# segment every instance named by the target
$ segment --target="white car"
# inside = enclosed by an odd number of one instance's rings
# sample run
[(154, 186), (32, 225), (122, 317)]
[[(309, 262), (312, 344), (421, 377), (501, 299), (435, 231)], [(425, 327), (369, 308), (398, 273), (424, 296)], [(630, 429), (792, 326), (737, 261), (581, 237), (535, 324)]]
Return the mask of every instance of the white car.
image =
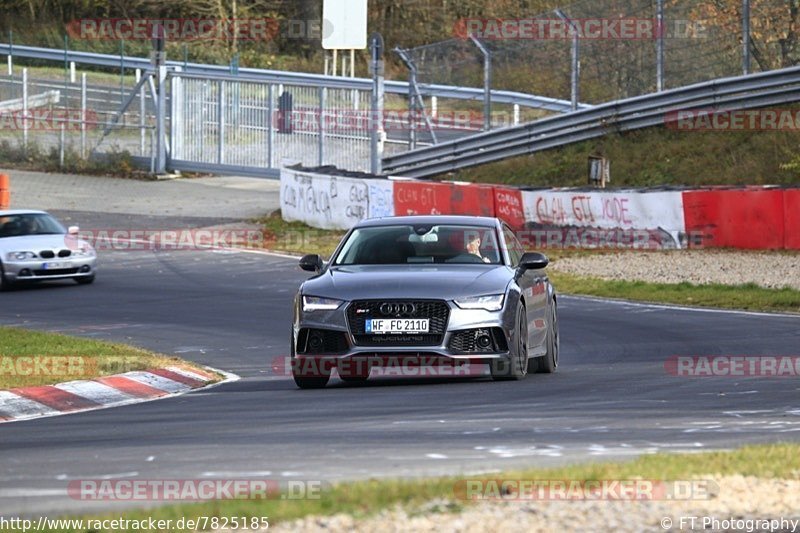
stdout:
[(24, 210), (2, 210), (0, 214), (0, 290), (16, 283), (60, 279), (73, 279), (82, 285), (94, 282), (96, 271), (96, 252), (89, 242), (78, 239), (78, 226), (72, 226), (67, 230), (53, 217), (44, 211)]

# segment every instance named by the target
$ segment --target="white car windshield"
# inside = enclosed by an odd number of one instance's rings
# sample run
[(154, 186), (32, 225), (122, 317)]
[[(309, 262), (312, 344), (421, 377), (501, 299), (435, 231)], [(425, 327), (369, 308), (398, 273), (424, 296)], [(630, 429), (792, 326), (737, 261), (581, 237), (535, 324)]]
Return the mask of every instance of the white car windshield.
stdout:
[(451, 225), (432, 225), (398, 225), (358, 228), (352, 232), (334, 261), (333, 265), (441, 264), (502, 264), (502, 255), (499, 249), (495, 229), (490, 227)]
[(62, 225), (51, 216), (47, 214), (35, 213), (27, 213), (23, 214), (5, 215), (0, 216), (0, 238), (14, 237), (36, 235), (65, 234), (66, 232)]

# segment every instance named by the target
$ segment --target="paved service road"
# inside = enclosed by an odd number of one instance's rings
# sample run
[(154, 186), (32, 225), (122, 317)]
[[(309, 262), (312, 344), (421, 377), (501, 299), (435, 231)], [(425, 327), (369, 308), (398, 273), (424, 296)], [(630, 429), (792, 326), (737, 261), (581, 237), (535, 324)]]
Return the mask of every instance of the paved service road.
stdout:
[(57, 284), (0, 294), (0, 323), (127, 342), (197, 361), (242, 375), (242, 381), (172, 399), (75, 415), (0, 425), (0, 515), (107, 509), (109, 504), (72, 501), (65, 495), (68, 480), (107, 478), (169, 479), (210, 477), (321, 480), (441, 474), (630, 456), (643, 453), (727, 448), (747, 443), (798, 439), (800, 435), (800, 385), (796, 379), (678, 378), (666, 373), (663, 362), (672, 355), (796, 355), (800, 317), (697, 311), (568, 297), (561, 299), (562, 357), (558, 374), (529, 376), (525, 381), (495, 383), (483, 378), (421, 382), (410, 379), (384, 379), (353, 387), (336, 380), (325, 390), (299, 391), (290, 379), (270, 373), (270, 362), (287, 352), (292, 294), (304, 276), (293, 260), (258, 254), (187, 251), (179, 252), (108, 252), (102, 256), (102, 269), (94, 286)]

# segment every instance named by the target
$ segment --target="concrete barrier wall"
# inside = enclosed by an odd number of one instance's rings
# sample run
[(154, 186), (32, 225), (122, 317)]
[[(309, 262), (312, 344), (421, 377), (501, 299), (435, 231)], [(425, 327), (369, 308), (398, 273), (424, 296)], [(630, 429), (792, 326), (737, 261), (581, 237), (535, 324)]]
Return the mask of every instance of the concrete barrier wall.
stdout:
[(571, 228), (582, 230), (647, 232), (659, 236), (647, 247), (671, 247), (700, 246), (751, 249), (800, 249), (800, 189), (786, 189), (751, 187), (739, 189), (714, 189), (678, 191), (563, 189), (523, 190), (510, 187), (454, 182), (435, 182), (398, 178), (382, 178), (367, 176), (339, 176), (286, 168), (281, 172), (281, 203), (284, 220), (301, 221), (315, 227), (329, 229), (347, 229), (363, 218), (402, 215), (450, 214), (484, 216), (498, 216), (516, 230)]

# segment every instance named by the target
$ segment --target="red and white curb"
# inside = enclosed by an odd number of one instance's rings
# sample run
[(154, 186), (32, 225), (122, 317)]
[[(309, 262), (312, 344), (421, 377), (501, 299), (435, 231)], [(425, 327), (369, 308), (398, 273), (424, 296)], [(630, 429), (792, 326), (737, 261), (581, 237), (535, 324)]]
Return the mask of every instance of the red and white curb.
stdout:
[(222, 375), (224, 379), (217, 381), (211, 373), (198, 369), (189, 370), (173, 366), (164, 368), (130, 372), (87, 380), (72, 381), (52, 385), (27, 387), (9, 390), (0, 390), (0, 423), (73, 413), (145, 402), (183, 394), (194, 390), (239, 380), (238, 376), (208, 367), (209, 370)]

